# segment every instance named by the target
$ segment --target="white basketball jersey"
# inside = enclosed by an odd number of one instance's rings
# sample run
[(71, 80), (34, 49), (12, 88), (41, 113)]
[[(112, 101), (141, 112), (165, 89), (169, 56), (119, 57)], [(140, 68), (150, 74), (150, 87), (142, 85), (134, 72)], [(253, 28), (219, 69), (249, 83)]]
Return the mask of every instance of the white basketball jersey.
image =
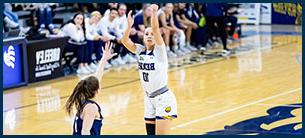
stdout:
[(153, 50), (151, 51), (147, 51), (145, 47), (143, 45), (137, 44), (136, 45), (136, 57), (137, 55), (139, 73), (141, 81), (142, 86), (145, 92), (146, 92), (150, 94), (155, 91), (167, 85), (168, 75), (167, 76), (168, 66), (168, 61), (167, 57), (165, 44), (159, 45), (155, 45)]

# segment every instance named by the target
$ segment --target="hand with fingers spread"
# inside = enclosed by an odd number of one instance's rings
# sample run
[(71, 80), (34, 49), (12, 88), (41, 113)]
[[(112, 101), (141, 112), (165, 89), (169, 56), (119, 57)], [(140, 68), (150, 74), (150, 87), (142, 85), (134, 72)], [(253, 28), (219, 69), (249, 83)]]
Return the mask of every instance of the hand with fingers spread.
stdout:
[(106, 59), (106, 61), (117, 55), (117, 53), (112, 53), (112, 51), (113, 43), (112, 43), (109, 41), (108, 41), (105, 46), (105, 48), (102, 48), (103, 52), (103, 56), (102, 56), (105, 61)]
[(130, 11), (129, 11), (127, 19), (128, 23), (128, 28), (132, 28), (132, 27), (134, 23), (134, 15), (130, 15), (132, 14), (132, 10)]

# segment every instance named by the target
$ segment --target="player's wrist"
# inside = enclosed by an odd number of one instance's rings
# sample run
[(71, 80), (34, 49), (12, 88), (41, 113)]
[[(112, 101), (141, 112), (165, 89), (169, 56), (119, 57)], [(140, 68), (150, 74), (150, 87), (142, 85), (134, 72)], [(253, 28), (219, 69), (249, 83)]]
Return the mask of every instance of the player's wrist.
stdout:
[(132, 31), (132, 27), (128, 27), (126, 30), (126, 31), (128, 34)]

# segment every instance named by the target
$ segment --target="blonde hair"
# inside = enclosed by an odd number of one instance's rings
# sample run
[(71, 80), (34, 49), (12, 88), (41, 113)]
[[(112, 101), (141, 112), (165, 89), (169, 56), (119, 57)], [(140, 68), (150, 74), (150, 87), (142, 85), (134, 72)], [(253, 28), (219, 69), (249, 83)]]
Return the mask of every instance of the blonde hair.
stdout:
[(102, 17), (101, 13), (98, 11), (94, 11), (90, 14), (91, 18), (93, 16), (98, 16), (100, 19)]

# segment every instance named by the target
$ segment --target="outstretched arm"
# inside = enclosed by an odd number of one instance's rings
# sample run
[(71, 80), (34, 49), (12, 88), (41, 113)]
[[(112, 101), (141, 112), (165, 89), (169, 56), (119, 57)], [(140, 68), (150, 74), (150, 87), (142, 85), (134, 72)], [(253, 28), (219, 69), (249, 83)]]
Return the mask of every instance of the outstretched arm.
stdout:
[(109, 41), (108, 41), (105, 46), (105, 48), (102, 48), (103, 52), (103, 55), (101, 61), (100, 61), (98, 66), (97, 69), (96, 74), (95, 72), (95, 77), (97, 77), (99, 81), (101, 81), (104, 71), (105, 63), (106, 65), (107, 60), (111, 59), (114, 56), (118, 54), (116, 53), (112, 53), (112, 49), (113, 43), (112, 43)]
[(130, 52), (135, 53), (136, 51), (136, 47), (134, 43), (134, 42), (131, 41), (129, 37), (130, 34), (132, 30), (132, 26), (134, 22), (134, 16), (131, 16), (132, 11), (131, 10), (128, 14), (128, 19), (127, 17), (128, 25), (128, 26), (124, 33), (121, 41), (122, 43)]
[(157, 16), (158, 6), (159, 5), (153, 4), (152, 3), (151, 7), (153, 11), (152, 13), (151, 20), (152, 31), (154, 35), (156, 42), (157, 45), (162, 45), (164, 44), (163, 39), (160, 32), (159, 27), (158, 14)]

